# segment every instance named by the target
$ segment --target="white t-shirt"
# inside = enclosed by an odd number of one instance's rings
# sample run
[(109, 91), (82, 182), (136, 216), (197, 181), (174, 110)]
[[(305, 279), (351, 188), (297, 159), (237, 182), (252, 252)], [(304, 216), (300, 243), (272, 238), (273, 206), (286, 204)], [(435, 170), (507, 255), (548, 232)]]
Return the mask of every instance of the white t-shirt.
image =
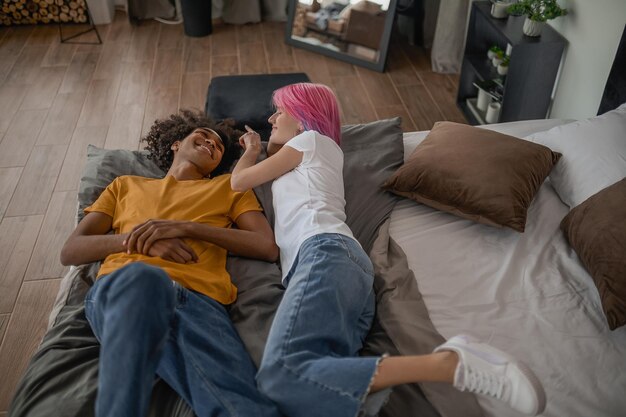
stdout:
[(338, 233), (353, 238), (353, 234), (346, 223), (343, 175), (343, 152), (333, 140), (315, 131), (305, 131), (284, 144), (304, 153), (302, 162), (295, 168), (275, 180), (272, 187), (275, 216), (275, 238), (280, 249), (283, 280), (292, 266), (301, 244), (309, 237), (324, 233)]

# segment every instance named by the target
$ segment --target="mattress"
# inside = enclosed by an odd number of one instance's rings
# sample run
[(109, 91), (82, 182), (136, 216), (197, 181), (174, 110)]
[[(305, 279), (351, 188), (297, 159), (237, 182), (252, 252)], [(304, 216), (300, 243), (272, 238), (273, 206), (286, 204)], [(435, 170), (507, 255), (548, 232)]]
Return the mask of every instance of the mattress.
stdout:
[[(462, 333), (474, 335), (526, 362), (535, 372), (544, 385), (547, 396), (546, 416), (625, 416), (626, 410), (626, 327), (610, 332), (603, 314), (598, 293), (591, 278), (559, 229), (560, 222), (569, 209), (559, 198), (548, 180), (542, 185), (529, 210), (525, 233), (475, 223), (405, 199), (398, 203), (391, 214), (390, 235), (405, 252), (435, 328), (446, 338)], [(541, 120), (492, 125), (490, 129), (521, 137), (567, 122), (560, 120)], [(515, 416), (520, 415), (497, 401), (480, 396), (479, 403), (489, 416)], [(412, 132), (404, 134), (405, 160), (429, 132)]]

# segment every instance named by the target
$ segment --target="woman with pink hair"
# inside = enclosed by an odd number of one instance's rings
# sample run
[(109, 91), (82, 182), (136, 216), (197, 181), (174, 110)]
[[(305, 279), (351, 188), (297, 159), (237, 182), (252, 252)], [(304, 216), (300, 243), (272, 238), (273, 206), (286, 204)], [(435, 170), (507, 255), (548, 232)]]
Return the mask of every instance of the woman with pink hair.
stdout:
[(293, 417), (348, 417), (376, 415), (393, 385), (428, 381), (453, 383), (456, 388), (498, 398), (516, 410), (531, 415), (541, 413), (545, 406), (545, 395), (542, 386), (530, 369), (499, 350), (463, 335), (455, 336), (428, 355), (385, 357), (359, 357), (358, 353), (371, 326), (375, 311), (372, 263), (346, 224), (343, 178), (343, 154), (339, 146), (341, 133), (338, 102), (331, 89), (321, 84), (302, 83), (286, 86), (274, 92), (273, 99), (276, 111), (269, 119), (272, 129), (268, 145), (268, 158), (256, 164), (261, 148), (260, 136), (250, 129), (240, 139), (244, 152), (232, 174), (231, 185), (234, 190), (242, 191), (272, 180), (273, 204), (276, 216), (275, 235), (280, 252), (283, 281), (286, 290), (273, 322), (257, 378), (258, 388), (279, 405), (282, 414)]

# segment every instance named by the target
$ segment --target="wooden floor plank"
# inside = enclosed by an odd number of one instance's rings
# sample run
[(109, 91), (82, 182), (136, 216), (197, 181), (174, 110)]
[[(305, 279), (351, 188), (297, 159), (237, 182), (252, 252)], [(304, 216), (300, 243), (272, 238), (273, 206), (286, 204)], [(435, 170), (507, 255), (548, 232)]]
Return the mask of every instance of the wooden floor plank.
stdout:
[(88, 89), (100, 57), (100, 52), (77, 52), (72, 58), (58, 92), (60, 94), (65, 94), (80, 91), (87, 91)]
[(213, 56), (224, 55), (237, 55), (238, 53), (236, 26), (224, 24), (226, 25), (221, 25), (215, 26), (212, 35), (212, 45), (211, 52)]
[(376, 119), (375, 112), (366, 94), (354, 94), (355, 91), (365, 91), (357, 76), (343, 76), (333, 78), (333, 82), (335, 90), (342, 112), (342, 122), (346, 124), (352, 124), (372, 121)]
[(114, 111), (121, 78), (93, 80), (92, 82), (85, 102), (76, 126), (109, 126)]
[(416, 126), (417, 130), (430, 130), (435, 122), (442, 120), (442, 116), (437, 107), (431, 98), (426, 88), (422, 84), (404, 86), (399, 91), (401, 97), (413, 120)]
[(154, 59), (158, 37), (159, 29), (159, 25), (156, 21), (150, 20), (146, 20), (139, 25), (133, 28), (133, 36), (127, 53), (123, 60), (127, 62), (150, 61)]
[(210, 72), (211, 70), (212, 59), (211, 52), (211, 37), (191, 38), (189, 37), (185, 39), (184, 48), (184, 73), (203, 72)]
[(44, 214), (47, 208), (67, 149), (67, 145), (54, 145), (52, 146), (35, 146), (31, 153), (6, 212), (5, 216), (22, 216), (40, 214)]
[(69, 146), (56, 184), (55, 191), (62, 191), (77, 190), (79, 183), (87, 158), (87, 145), (91, 144), (100, 148), (104, 147), (108, 126), (93, 127), (89, 126), (85, 127), (77, 127), (74, 132)]
[[(155, 120), (167, 117), (168, 116), (177, 112), (178, 108), (180, 92), (180, 86), (169, 88), (162, 88), (158, 87), (153, 89), (149, 92), (148, 96), (142, 130), (142, 136), (146, 135)], [(207, 78), (207, 75), (201, 77), (203, 80)]]
[(317, 59), (322, 59), (326, 61), (329, 73), (332, 78), (347, 76), (355, 76), (356, 74), (355, 66), (343, 61), (328, 57), (319, 57), (319, 54)]
[(0, 167), (8, 167), (25, 166), (32, 149), (35, 144), (48, 112), (47, 110), (23, 110), (18, 112), (6, 133), (0, 145)]
[(27, 41), (27, 46), (48, 46), (60, 40), (58, 28), (53, 25), (36, 25), (33, 30)]
[(22, 167), (14, 167), (10, 168), (0, 168), (0, 222), (4, 215), (6, 210), (16, 187), (23, 169)]
[(403, 42), (400, 45), (403, 52), (407, 57), (409, 61), (415, 69), (416, 71), (420, 71), (431, 72), (432, 68), (430, 57), (430, 51), (422, 47), (414, 46), (408, 44)]
[(2, 136), (7, 130), (14, 116), (17, 112), (28, 90), (21, 85), (9, 85), (5, 84), (5, 85), (0, 86), (0, 136)]
[(297, 66), (300, 72), (305, 72), (312, 82), (320, 83), (332, 86), (332, 81), (326, 60), (322, 59), (321, 55), (299, 48), (292, 48)]
[(46, 51), (47, 51), (47, 46), (32, 46), (26, 45), (22, 50), (18, 58), (5, 80), (5, 84), (16, 85), (32, 85), (38, 78), (40, 71), (40, 66)]
[(182, 69), (182, 58), (183, 50), (182, 49), (158, 49), (156, 52), (156, 61), (154, 65), (154, 71), (151, 78), (151, 85), (157, 88), (174, 88), (179, 87), (181, 81)]
[(5, 28), (5, 35), (0, 41), (0, 83), (2, 83), (13, 67), (33, 30), (33, 26), (14, 26)]
[(206, 94), (210, 82), (211, 76), (209, 73), (194, 73), (190, 74), (184, 74), (183, 77), (180, 102), (179, 107), (182, 109), (186, 108), (193, 109), (204, 110), (205, 104)]
[(386, 71), (392, 80), (395, 86), (412, 85), (419, 83), (419, 79), (413, 66), (410, 61), (402, 50), (400, 45), (393, 45), (389, 47)]
[(128, 19), (128, 15), (122, 12), (118, 12), (116, 11), (114, 16), (113, 21), (109, 26), (108, 35), (107, 35), (105, 44), (122, 42), (125, 43), (130, 43), (133, 36), (134, 26), (130, 24)]
[(4, 337), (5, 332), (10, 316), (10, 314), (6, 313), (8, 314), (0, 314), (0, 343), (1, 343)]
[(11, 399), (22, 374), (26, 367), (30, 358), (39, 345), (47, 327), (48, 317), (60, 285), (60, 279), (53, 280), (35, 281), (24, 283), (19, 295), (15, 309), (8, 324), (4, 341), (0, 349), (0, 369), (9, 371), (3, 375), (3, 382), (0, 386), (0, 410), (7, 410)]
[(46, 67), (57, 66), (67, 66), (69, 65), (76, 50), (78, 45), (76, 44), (67, 43), (53, 42), (49, 47), (44, 57), (42, 62), (42, 66)]
[(70, 141), (86, 99), (87, 91), (80, 91), (62, 94), (57, 94), (53, 104), (48, 113), (44, 124), (41, 130), (36, 143), (38, 145), (49, 145), (68, 144)]
[(43, 216), (24, 216), (22, 217), (9, 217), (4, 219), (0, 224), (0, 231), (3, 237), (0, 241), (0, 289), (2, 289), (2, 297), (0, 297), (0, 313), (10, 313), (13, 311), (15, 302), (26, 270), (38, 236), (43, 219)]
[(211, 73), (212, 77), (228, 75), (235, 75), (239, 74), (239, 57), (236, 55), (222, 55), (218, 56), (212, 56), (211, 63)]
[(257, 23), (251, 23), (253, 24), (235, 25), (234, 28), (237, 34), (237, 43), (240, 45), (247, 43), (253, 43), (258, 42), (263, 40), (263, 24)]
[(264, 48), (263, 42), (256, 42), (254, 43), (247, 43), (239, 45), (240, 53), (240, 62), (241, 74), (264, 74), (268, 73), (267, 61)]
[(130, 47), (130, 42), (117, 41), (117, 42), (105, 43), (101, 51), (97, 66), (93, 75), (93, 79), (96, 80), (113, 79), (121, 77), (123, 69), (122, 61), (127, 54)]
[(357, 68), (357, 72), (366, 91), (369, 96), (372, 97), (373, 104), (375, 108), (389, 106), (394, 106), (403, 105), (393, 85), (392, 81), (387, 74), (378, 72), (363, 68)]
[(51, 107), (61, 83), (64, 77), (67, 67), (44, 67), (40, 69), (37, 79), (28, 89), (28, 91), (22, 102), (20, 107), (22, 110), (39, 109), (47, 109)]
[(402, 117), (402, 130), (405, 132), (411, 132), (417, 130), (413, 121), (410, 115), (403, 105), (398, 105), (394, 106), (388, 106), (376, 107), (375, 110), (378, 119), (385, 119), (397, 117)]
[(54, 192), (44, 218), (39, 237), (36, 244), (23, 280), (36, 280), (63, 277), (70, 268), (61, 265), (59, 260), (62, 247), (67, 238), (74, 228), (76, 215), (77, 199), (77, 190)]
[(138, 149), (138, 144), (142, 129), (146, 102), (152, 69), (152, 63), (149, 61), (138, 61), (136, 62), (125, 63), (126, 68), (124, 73), (112, 118), (105, 143), (105, 147), (109, 149), (128, 149), (133, 150)]
[(281, 69), (290, 68), (295, 69), (296, 65), (293, 52), (293, 48), (284, 42), (284, 32), (273, 30), (264, 32), (263, 36), (265, 48), (267, 52), (267, 56), (270, 73), (281, 72), (286, 72)]
[[(157, 43), (157, 49), (173, 49), (182, 50), (186, 39), (192, 39), (189, 37), (185, 37), (183, 29), (183, 25), (161, 25), (159, 36)], [(205, 37), (203, 38), (197, 38), (200, 39), (210, 39), (210, 37)]]
[(456, 104), (456, 86), (446, 74), (440, 74), (432, 72), (420, 72), (419, 76), (426, 88), (429, 92), (445, 120), (461, 123), (467, 123), (464, 116)]
[(34, 28), (31, 24), (26, 26), (14, 26), (6, 28), (6, 34), (0, 41), (0, 55), (11, 56), (17, 56), (25, 45)]

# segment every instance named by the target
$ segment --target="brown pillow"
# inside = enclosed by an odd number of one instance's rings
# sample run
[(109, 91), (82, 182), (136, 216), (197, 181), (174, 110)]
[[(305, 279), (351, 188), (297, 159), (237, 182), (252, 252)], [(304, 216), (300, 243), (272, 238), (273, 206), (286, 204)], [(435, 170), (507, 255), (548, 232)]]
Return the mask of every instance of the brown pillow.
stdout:
[(626, 177), (620, 181), (602, 190), (571, 210), (569, 214), (561, 221), (561, 228), (571, 245), (592, 277), (599, 293), (604, 312), (611, 331), (626, 324)]
[(477, 222), (495, 226), (506, 226), (520, 232), (524, 232), (527, 210), (537, 191), (561, 155), (547, 147), (493, 131), (450, 122), (437, 122), (424, 141), (419, 144), (406, 163), (387, 180), (383, 187), (395, 193), (433, 207)]

